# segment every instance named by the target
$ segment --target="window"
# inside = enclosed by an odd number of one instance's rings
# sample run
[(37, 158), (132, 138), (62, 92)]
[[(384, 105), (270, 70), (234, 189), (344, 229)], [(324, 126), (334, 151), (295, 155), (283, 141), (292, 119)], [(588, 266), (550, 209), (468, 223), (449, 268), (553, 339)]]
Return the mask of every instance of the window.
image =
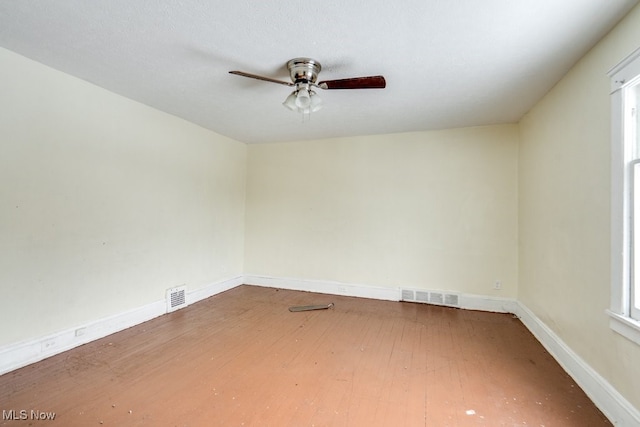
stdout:
[(628, 338), (640, 344), (640, 120), (638, 110), (640, 103), (640, 49), (638, 49), (608, 73), (611, 78), (612, 120), (612, 272), (611, 308), (609, 312), (611, 319), (611, 327)]
[(637, 108), (638, 104), (638, 96), (640, 93), (640, 82), (636, 81), (629, 87), (624, 89), (625, 91), (624, 97), (625, 101), (623, 113), (624, 117), (624, 140), (629, 142), (631, 173), (632, 178), (631, 187), (631, 228), (632, 232), (631, 241), (631, 251), (632, 255), (630, 289), (630, 317), (636, 320), (640, 320), (640, 133), (638, 132), (639, 116)]

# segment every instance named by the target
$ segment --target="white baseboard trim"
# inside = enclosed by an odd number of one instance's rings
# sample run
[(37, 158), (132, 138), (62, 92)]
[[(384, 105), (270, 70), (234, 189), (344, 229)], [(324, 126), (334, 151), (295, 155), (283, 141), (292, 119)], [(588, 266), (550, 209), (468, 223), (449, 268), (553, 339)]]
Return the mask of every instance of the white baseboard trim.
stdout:
[[(121, 313), (35, 339), (8, 345), (0, 348), (0, 375), (36, 362), (90, 342), (142, 323), (167, 313), (166, 300), (160, 300), (126, 312)], [(188, 305), (232, 288), (243, 283), (243, 277), (239, 276), (234, 278), (211, 284), (196, 290), (188, 291), (186, 297)]]
[(497, 297), (469, 294), (460, 294), (460, 308), (464, 309), (502, 313), (513, 313), (515, 314), (518, 307), (517, 301), (512, 298)]
[(55, 355), (106, 336), (160, 316), (166, 312), (166, 302), (162, 300), (128, 311), (69, 329), (31, 340), (13, 344), (0, 348), (0, 375)]
[[(250, 275), (245, 277), (245, 284), (276, 288), (312, 292), (335, 295), (340, 295), (394, 301), (400, 301), (402, 297), (402, 288), (385, 287), (384, 288), (360, 284), (353, 284), (340, 282), (302, 279), (269, 277), (269, 276)], [(515, 313), (518, 307), (515, 299), (468, 294), (455, 293), (460, 296), (458, 308), (505, 313)]]
[(331, 281), (286, 278), (282, 278), (254, 275), (248, 275), (244, 277), (245, 284), (266, 287), (320, 293), (324, 294), (350, 296), (357, 297), (383, 300), (396, 301), (400, 301), (400, 289), (385, 288)]
[(218, 294), (234, 288), (243, 284), (244, 280), (244, 276), (237, 276), (237, 277), (207, 285), (205, 287), (187, 292), (187, 301), (188, 305), (192, 304)]
[(516, 313), (523, 323), (545, 348), (585, 392), (594, 403), (614, 425), (627, 426), (640, 426), (640, 412), (628, 401), (607, 381), (580, 357), (528, 308), (519, 301)]

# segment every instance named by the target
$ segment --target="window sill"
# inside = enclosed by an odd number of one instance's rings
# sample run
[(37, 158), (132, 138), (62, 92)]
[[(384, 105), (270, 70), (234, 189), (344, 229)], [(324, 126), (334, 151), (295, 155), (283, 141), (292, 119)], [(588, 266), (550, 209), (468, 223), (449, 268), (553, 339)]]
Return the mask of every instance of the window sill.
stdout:
[(630, 340), (640, 345), (640, 322), (636, 320), (626, 316), (615, 313), (607, 309), (607, 313), (610, 317), (610, 325), (611, 329), (625, 337)]

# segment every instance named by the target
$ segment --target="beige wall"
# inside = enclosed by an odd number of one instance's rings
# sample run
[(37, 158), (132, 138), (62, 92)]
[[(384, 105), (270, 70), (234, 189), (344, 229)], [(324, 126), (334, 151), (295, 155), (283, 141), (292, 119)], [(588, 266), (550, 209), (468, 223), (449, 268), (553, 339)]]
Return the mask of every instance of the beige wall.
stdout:
[[(505, 125), (440, 131), (248, 146), (247, 208), (245, 274), (333, 281), (384, 287), (402, 286), (426, 289), (441, 289), (474, 294), (516, 297), (517, 286), (517, 125)], [(503, 291), (492, 290), (495, 280), (502, 280)]]
[(610, 301), (610, 106), (608, 70), (640, 45), (640, 7), (636, 7), (620, 24), (571, 70), (568, 74), (521, 122), (519, 205), (520, 220), (519, 235), (520, 240), (519, 299), (529, 308), (581, 357), (624, 395), (635, 407), (640, 407), (640, 348), (610, 330), (606, 313)]
[[(640, 408), (640, 348), (610, 330), (605, 310), (609, 303), (610, 100), (607, 70), (639, 45), (640, 35), (640, 6), (582, 60), (519, 124), (415, 133), (249, 146), (241, 144), (0, 49), (0, 281), (4, 304), (0, 314), (0, 346), (73, 327), (163, 299), (165, 288), (185, 284), (191, 289), (243, 274), (332, 281), (386, 287), (409, 287), (517, 298), (633, 404)], [(495, 279), (503, 282), (503, 291), (492, 290)]]
[(0, 49), (0, 280), (2, 295), (0, 345), (36, 338), (162, 300), (167, 288), (186, 284), (189, 290), (242, 274), (243, 262), (246, 146), (114, 94), (4, 50)]

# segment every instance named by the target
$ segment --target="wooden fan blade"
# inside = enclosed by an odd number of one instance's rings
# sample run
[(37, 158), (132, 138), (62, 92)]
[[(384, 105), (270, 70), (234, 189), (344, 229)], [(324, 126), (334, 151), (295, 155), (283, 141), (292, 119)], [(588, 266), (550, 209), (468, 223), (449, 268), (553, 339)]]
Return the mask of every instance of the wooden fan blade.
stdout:
[(323, 81), (317, 84), (323, 89), (381, 89), (386, 87), (386, 82), (384, 76), (370, 76), (366, 77), (360, 77), (343, 79)]
[(287, 82), (274, 79), (262, 76), (244, 72), (240, 71), (229, 71), (230, 74), (238, 75), (241, 76), (251, 78), (268, 82), (276, 83), (288, 86), (293, 86), (294, 84), (290, 82)]

